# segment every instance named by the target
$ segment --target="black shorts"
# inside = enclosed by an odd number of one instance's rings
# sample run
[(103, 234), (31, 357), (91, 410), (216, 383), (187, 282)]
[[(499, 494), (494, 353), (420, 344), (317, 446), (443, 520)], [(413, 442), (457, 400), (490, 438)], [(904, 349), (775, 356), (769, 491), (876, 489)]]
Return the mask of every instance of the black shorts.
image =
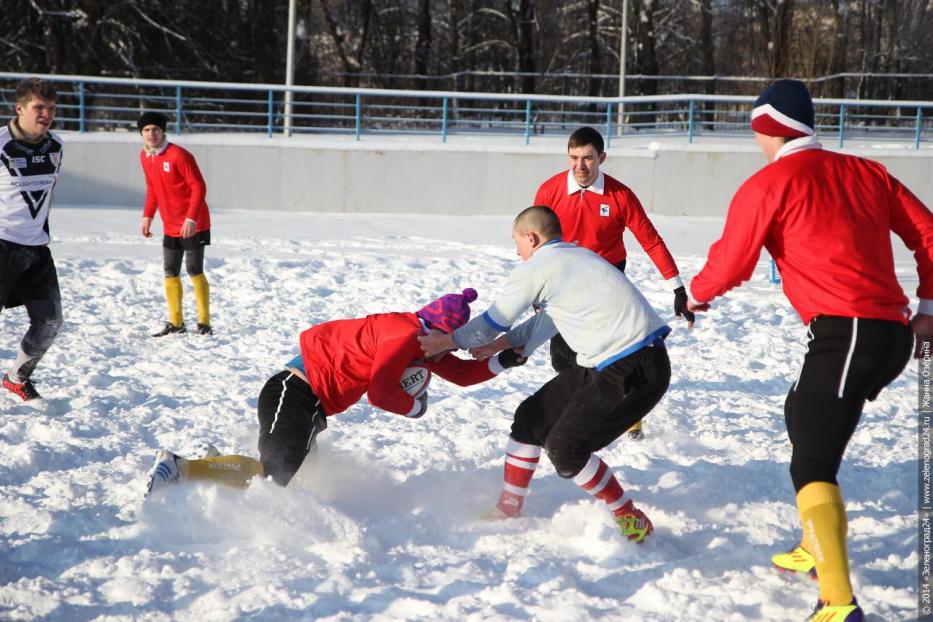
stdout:
[(60, 291), (56, 268), (48, 245), (28, 246), (0, 239), (0, 307), (12, 308), (34, 300), (51, 300), (60, 306)]
[(316, 436), (327, 427), (326, 417), (319, 399), (313, 392), (309, 384), (291, 372), (286, 370), (275, 375), (266, 382), (259, 395), (258, 414), (260, 429), (258, 448), (265, 476), (271, 476), (278, 484), (285, 486), (300, 468), (306, 456), (315, 445)]
[(582, 470), (592, 453), (610, 444), (641, 419), (661, 400), (669, 385), (671, 373), (670, 362), (666, 348), (661, 344), (643, 348), (599, 371), (574, 365), (564, 370), (521, 404), (515, 413), (511, 435), (516, 441), (543, 447), (561, 478), (573, 477)]
[(163, 248), (174, 250), (192, 250), (211, 244), (210, 228), (205, 230), (197, 233), (194, 236), (187, 238), (164, 235), (163, 240)]
[(789, 390), (785, 403), (785, 423), (792, 446), (791, 475), (796, 491), (815, 481), (837, 483), (836, 477), (847, 445), (858, 423), (866, 401), (874, 400), (880, 391), (900, 375), (910, 359), (914, 333), (909, 325), (883, 320), (820, 316), (810, 322), (807, 352), (798, 378)]

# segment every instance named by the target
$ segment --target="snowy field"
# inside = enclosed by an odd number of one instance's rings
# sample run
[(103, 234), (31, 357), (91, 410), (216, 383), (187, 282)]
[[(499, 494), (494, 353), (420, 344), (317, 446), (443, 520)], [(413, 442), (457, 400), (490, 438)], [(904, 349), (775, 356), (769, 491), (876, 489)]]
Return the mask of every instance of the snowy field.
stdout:
[[(777, 287), (768, 282), (765, 256), (751, 282), (718, 302), (691, 332), (677, 322), (668, 341), (674, 374), (668, 395), (645, 420), (646, 440), (621, 439), (600, 453), (655, 524), (655, 534), (640, 546), (621, 540), (607, 510), (542, 461), (521, 520), (491, 524), (477, 518), (496, 502), (511, 414), (520, 401), (552, 376), (545, 352), (487, 384), (461, 389), (437, 379), (431, 385), (432, 404), (423, 420), (407, 420), (360, 404), (330, 420), (316, 463), (307, 462), (288, 489), (257, 481), (246, 492), (203, 486), (177, 487), (144, 503), (146, 473), (159, 446), (190, 456), (201, 440), (227, 451), (256, 455), (256, 403), (261, 385), (297, 353), (298, 332), (317, 322), (390, 310), (415, 310), (438, 295), (472, 285), (480, 294), (473, 311), (481, 312), (516, 261), (507, 219), (217, 211), (207, 260), (216, 335), (149, 338), (164, 320), (160, 240), (138, 236), (140, 210), (55, 207), (52, 214), (53, 246), (64, 298), (65, 326), (34, 378), (47, 400), (37, 409), (0, 395), (0, 618), (15, 620), (390, 620), (689, 621), (804, 620), (817, 598), (816, 583), (771, 571), (769, 556), (795, 543), (798, 531), (781, 404), (803, 354), (805, 331)], [(872, 622), (915, 619), (917, 603), (917, 369), (915, 363), (869, 407), (851, 443), (840, 477), (850, 519), (850, 552), (856, 594)], [(654, 218), (687, 278), (695, 274), (722, 224), (719, 220)], [(630, 243), (629, 274), (663, 316), (670, 318), (672, 297), (637, 244)], [(11, 361), (26, 322), (22, 308), (0, 313), (0, 361)], [(898, 275), (912, 297), (917, 279), (903, 248), (898, 254)], [(186, 320), (193, 326), (195, 316), (190, 284), (185, 277)]]

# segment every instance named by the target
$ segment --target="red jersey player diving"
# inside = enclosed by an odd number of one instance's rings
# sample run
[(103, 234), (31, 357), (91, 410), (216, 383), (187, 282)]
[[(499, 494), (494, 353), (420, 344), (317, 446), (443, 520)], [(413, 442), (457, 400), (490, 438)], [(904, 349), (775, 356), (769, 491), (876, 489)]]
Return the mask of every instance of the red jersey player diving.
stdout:
[(327, 321), (305, 330), (299, 337), (300, 354), (285, 364), (285, 369), (270, 378), (260, 392), (258, 404), (259, 436), (259, 460), (244, 455), (218, 455), (215, 449), (203, 458), (186, 459), (164, 449), (159, 452), (150, 474), (147, 494), (182, 481), (211, 481), (244, 488), (256, 476), (270, 478), (283, 487), (287, 485), (315, 446), (317, 435), (327, 427), (327, 418), (345, 411), (367, 394), (369, 403), (375, 407), (403, 417), (418, 418), (424, 415), (428, 406), (427, 386), (415, 397), (406, 392), (409, 366), (416, 365), (460, 386), (476, 384), (490, 379), (507, 368), (522, 364), (525, 359), (512, 350), (506, 350), (487, 361), (465, 360), (446, 352), (425, 359), (417, 338), (431, 330), (449, 333), (466, 323), (470, 317), (469, 303), (478, 298), (475, 289), (467, 288), (462, 293), (444, 295), (416, 312), (393, 312), (370, 315), (362, 318)]

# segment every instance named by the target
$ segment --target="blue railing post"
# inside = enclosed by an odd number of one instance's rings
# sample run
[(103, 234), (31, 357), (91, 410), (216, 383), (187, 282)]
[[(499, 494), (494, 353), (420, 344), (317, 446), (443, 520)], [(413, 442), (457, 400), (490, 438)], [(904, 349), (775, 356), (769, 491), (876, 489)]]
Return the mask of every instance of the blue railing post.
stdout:
[(361, 138), (362, 122), (362, 104), (361, 106), (362, 94), (357, 94), (355, 98), (355, 137), (358, 142)]
[(841, 103), (839, 114), (839, 146), (841, 149), (844, 145), (845, 127), (845, 117), (846, 105)]
[(689, 102), (688, 123), (688, 144), (692, 144), (693, 139), (694, 123), (694, 114), (695, 106), (694, 101), (692, 98)]
[(86, 112), (85, 103), (85, 86), (83, 81), (78, 83), (79, 112), (79, 133), (85, 133), (85, 116)]
[(442, 103), (442, 112), (441, 133), (442, 143), (446, 143), (447, 131), (448, 107), (448, 98), (443, 96)]
[(181, 122), (182, 112), (182, 87), (177, 85), (176, 90), (176, 108), (175, 112), (176, 118), (176, 134), (181, 134), (182, 120)]
[(267, 136), (272, 137), (274, 130), (274, 93), (271, 89), (268, 91), (267, 102)]
[(607, 150), (611, 146), (612, 126), (612, 115), (613, 105), (611, 101), (607, 106), (606, 127), (606, 146)]
[(917, 106), (916, 124), (915, 149), (919, 150), (920, 146), (922, 130), (922, 106)]
[(525, 143), (526, 145), (530, 144), (531, 126), (531, 120), (532, 104), (531, 100), (526, 100), (525, 123)]

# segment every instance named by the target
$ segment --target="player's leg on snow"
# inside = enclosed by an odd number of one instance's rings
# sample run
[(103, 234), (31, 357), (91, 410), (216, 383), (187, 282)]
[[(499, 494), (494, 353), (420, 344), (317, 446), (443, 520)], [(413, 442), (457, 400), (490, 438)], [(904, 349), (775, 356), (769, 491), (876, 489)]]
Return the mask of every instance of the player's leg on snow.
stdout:
[(173, 239), (166, 236), (163, 245), (164, 288), (168, 311), (168, 321), (162, 330), (152, 335), (158, 337), (170, 334), (186, 332), (183, 317), (183, 290), (180, 275), (181, 266), (184, 250), (174, 247)]
[(63, 322), (61, 301), (56, 269), (48, 247), (21, 247), (10, 245), (5, 247), (11, 254), (5, 267), (11, 275), (3, 275), (0, 285), (2, 296), (0, 307), (10, 302), (9, 295), (16, 296), (16, 302), (24, 305), (31, 324), (21, 342), (13, 365), (3, 378), (3, 386), (25, 401), (41, 398), (30, 379), (36, 367), (53, 342)]
[(541, 451), (540, 446), (519, 442), (510, 435), (507, 445), (503, 473), (503, 486), (500, 497), (495, 509), (485, 516), (490, 519), (515, 518), (521, 516), (524, 500), (527, 495), (533, 475), (539, 463)]
[(591, 454), (590, 458), (585, 467), (572, 479), (575, 483), (588, 493), (604, 502), (612, 513), (622, 533), (631, 541), (640, 542), (653, 531), (653, 524), (642, 511), (635, 507), (631, 499), (626, 494), (620, 483), (604, 461), (595, 454)]
[(270, 378), (259, 393), (258, 416), (260, 428), (258, 447), (264, 474), (280, 485), (285, 486), (297, 472), (308, 454), (315, 445), (317, 435), (327, 427), (326, 417), (319, 400), (305, 380), (289, 371), (283, 371)]
[(210, 482), (240, 488), (246, 488), (255, 476), (263, 477), (263, 470), (261, 464), (253, 458), (240, 455), (219, 455), (213, 446), (209, 446), (211, 450), (205, 457), (194, 459), (186, 459), (165, 449), (158, 451), (153, 467), (150, 472), (146, 496), (162, 488), (190, 481)]
[(846, 447), (858, 423), (865, 401), (872, 399), (903, 370), (910, 356), (912, 337), (909, 327), (893, 322), (847, 318), (819, 317), (810, 324), (811, 337), (800, 375), (789, 393), (785, 406), (785, 420), (792, 445), (791, 475), (797, 494), (797, 505), (808, 551), (812, 554), (820, 589), (819, 619), (843, 620), (846, 608), (861, 611), (855, 604), (850, 577), (846, 540), (847, 521), (842, 493), (836, 478)]
[[(666, 349), (662, 345), (644, 348), (613, 363), (601, 371), (581, 368), (561, 374), (536, 394), (538, 408), (554, 421), (544, 440), (544, 447), (559, 476), (573, 480), (586, 491), (607, 503), (625, 536), (640, 542), (652, 529), (650, 522), (624, 495), (622, 487), (608, 468), (594, 453), (613, 442), (654, 407), (665, 393), (670, 381), (670, 364)], [(560, 410), (556, 417), (552, 414), (554, 409)]]
[(198, 313), (197, 329), (199, 334), (212, 334), (209, 298), (209, 285), (203, 270), (204, 262), (204, 245), (199, 245), (195, 247), (187, 249), (185, 253), (186, 270), (192, 282)]

